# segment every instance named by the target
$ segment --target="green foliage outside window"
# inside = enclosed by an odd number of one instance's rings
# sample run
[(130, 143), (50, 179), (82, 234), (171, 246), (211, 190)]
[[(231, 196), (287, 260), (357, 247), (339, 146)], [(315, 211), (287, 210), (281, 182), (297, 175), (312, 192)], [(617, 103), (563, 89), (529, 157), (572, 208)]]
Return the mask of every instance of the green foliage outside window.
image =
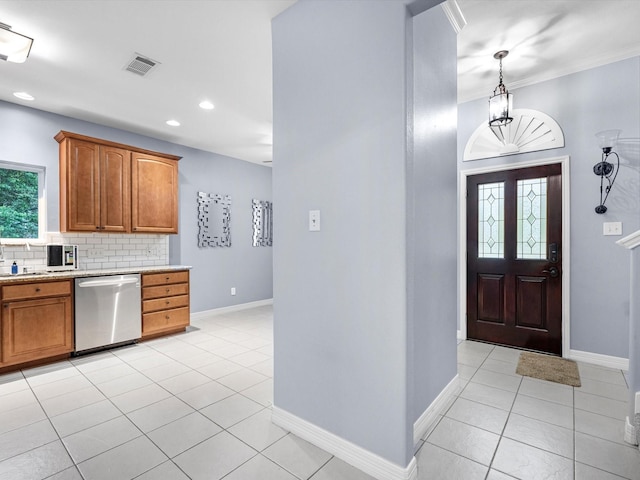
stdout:
[(0, 168), (0, 238), (38, 238), (38, 173), (28, 171)]

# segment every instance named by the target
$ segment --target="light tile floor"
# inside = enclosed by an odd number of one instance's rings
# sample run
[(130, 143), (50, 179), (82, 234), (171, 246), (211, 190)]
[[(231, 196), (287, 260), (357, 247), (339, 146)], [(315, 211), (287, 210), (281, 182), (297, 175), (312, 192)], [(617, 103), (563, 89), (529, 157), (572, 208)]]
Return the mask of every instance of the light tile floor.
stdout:
[[(215, 479), (236, 480), (372, 480), (368, 475), (270, 423), (273, 381), (272, 308), (262, 307), (195, 320), (187, 333), (0, 376), (0, 480), (76, 479), (143, 480)], [(623, 372), (580, 363), (583, 387), (574, 388), (515, 375), (518, 350), (467, 341), (457, 346), (462, 389), (419, 446), (417, 453), (420, 480), (593, 479), (640, 479), (640, 452), (622, 441), (628, 389)]]

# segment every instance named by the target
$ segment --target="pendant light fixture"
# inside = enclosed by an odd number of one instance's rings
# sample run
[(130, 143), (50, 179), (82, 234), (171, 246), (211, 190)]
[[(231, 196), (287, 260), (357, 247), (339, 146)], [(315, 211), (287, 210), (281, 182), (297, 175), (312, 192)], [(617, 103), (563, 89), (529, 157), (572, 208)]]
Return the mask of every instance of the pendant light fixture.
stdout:
[(0, 22), (0, 60), (18, 63), (23, 63), (29, 55), (33, 40), (34, 39), (13, 31), (10, 26)]
[(494, 53), (494, 58), (499, 60), (499, 84), (498, 84), (489, 100), (489, 125), (492, 127), (500, 127), (508, 124), (514, 119), (510, 115), (513, 109), (512, 106), (513, 95), (509, 93), (503, 83), (502, 66), (502, 59), (506, 57), (509, 52), (506, 50), (502, 50)]

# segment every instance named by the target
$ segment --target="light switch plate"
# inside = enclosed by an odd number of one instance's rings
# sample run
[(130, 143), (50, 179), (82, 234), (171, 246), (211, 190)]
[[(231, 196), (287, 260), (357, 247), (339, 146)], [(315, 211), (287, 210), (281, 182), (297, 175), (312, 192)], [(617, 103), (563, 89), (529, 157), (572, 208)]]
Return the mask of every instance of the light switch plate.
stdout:
[(320, 231), (320, 211), (318, 210), (310, 210), (309, 213), (309, 231)]
[(610, 236), (615, 236), (622, 235), (622, 222), (603, 222), (603, 235)]

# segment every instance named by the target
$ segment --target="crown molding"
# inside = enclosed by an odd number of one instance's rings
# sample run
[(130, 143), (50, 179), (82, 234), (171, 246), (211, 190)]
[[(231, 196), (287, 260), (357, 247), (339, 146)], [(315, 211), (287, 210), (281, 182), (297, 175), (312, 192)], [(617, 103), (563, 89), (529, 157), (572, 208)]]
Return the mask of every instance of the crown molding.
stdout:
[(443, 10), (446, 16), (450, 22), (456, 34), (460, 33), (461, 30), (465, 27), (467, 23), (465, 18), (456, 0), (448, 0), (441, 4)]

